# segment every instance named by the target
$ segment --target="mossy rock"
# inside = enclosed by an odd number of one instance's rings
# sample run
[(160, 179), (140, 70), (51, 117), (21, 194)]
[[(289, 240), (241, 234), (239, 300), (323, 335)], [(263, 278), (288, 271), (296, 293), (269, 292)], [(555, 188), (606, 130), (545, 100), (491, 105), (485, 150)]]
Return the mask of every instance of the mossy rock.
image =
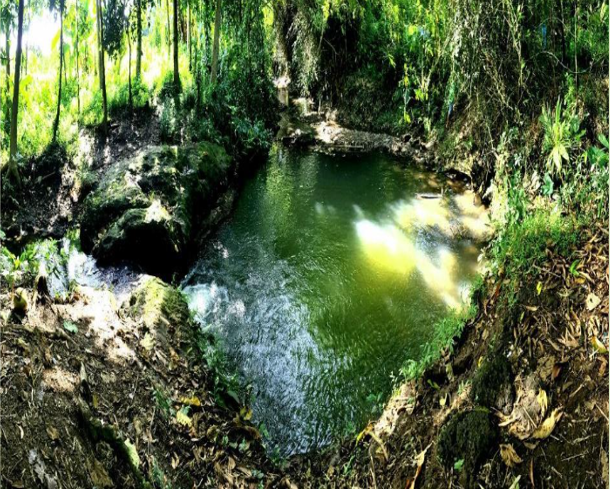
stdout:
[(110, 168), (96, 189), (85, 199), (81, 223), (81, 244), (85, 252), (90, 252), (103, 263), (108, 264), (128, 261), (138, 264), (147, 272), (166, 277), (176, 268), (193, 234), (193, 223), (201, 221), (212, 208), (214, 203), (227, 187), (231, 168), (231, 160), (220, 146), (204, 142), (179, 147), (171, 146), (158, 146), (150, 147), (132, 158), (121, 161)]
[(127, 310), (128, 315), (133, 318), (141, 318), (144, 324), (149, 330), (168, 325), (177, 326), (185, 324), (189, 322), (190, 315), (187, 303), (182, 293), (174, 287), (165, 283), (161, 279), (150, 277), (143, 282), (140, 286), (135, 289), (130, 298)]
[(492, 355), (490, 359), (485, 360), (474, 376), (471, 393), (472, 400), (477, 404), (490, 408), (502, 409), (512, 392), (510, 363), (502, 354), (498, 354)]
[(463, 466), (462, 470), (466, 477), (466, 483), (469, 484), (480, 465), (492, 452), (497, 443), (498, 437), (498, 427), (493, 423), (489, 411), (482, 409), (476, 409), (471, 411), (463, 411), (453, 416), (443, 428), (439, 436), (437, 450), (440, 461), (448, 468), (454, 467), (457, 461), (463, 460)]

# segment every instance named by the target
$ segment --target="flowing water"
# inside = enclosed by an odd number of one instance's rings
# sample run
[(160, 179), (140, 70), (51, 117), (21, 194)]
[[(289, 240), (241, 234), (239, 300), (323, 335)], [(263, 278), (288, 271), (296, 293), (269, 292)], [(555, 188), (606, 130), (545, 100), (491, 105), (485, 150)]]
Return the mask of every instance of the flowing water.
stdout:
[(473, 196), (435, 174), (409, 169), (387, 156), (376, 155), (340, 157), (275, 148), (266, 165), (245, 186), (233, 214), (204, 249), (199, 260), (184, 281), (183, 288), (199, 323), (217, 334), (226, 353), (252, 391), (254, 422), (264, 424), (269, 434), (268, 444), (285, 456), (327, 444), (334, 435), (362, 427), (391, 392), (393, 378), (407, 359), (417, 360), (426, 341), (432, 336), (434, 323), (461, 305), (477, 272), (478, 247), (466, 235), (485, 233), (485, 210), (472, 204)]

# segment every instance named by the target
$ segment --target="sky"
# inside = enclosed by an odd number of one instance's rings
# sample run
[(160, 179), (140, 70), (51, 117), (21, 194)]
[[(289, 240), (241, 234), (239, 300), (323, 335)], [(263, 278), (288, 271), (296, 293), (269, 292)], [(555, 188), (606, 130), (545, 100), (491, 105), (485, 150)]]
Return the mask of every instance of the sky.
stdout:
[[(52, 41), (59, 29), (59, 19), (55, 19), (53, 14), (46, 9), (42, 13), (34, 17), (31, 21), (27, 30), (24, 27), (23, 38), (23, 49), (27, 43), (30, 47), (39, 47), (43, 55), (50, 55), (52, 48)], [(13, 29), (11, 37), (11, 50), (14, 56), (16, 46), (17, 34), (16, 29)]]

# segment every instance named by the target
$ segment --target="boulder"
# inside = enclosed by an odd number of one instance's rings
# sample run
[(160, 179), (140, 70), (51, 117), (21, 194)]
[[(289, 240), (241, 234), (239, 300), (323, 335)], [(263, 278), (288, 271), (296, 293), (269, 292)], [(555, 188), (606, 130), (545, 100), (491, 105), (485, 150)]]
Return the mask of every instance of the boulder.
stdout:
[(83, 250), (94, 255), (102, 265), (126, 261), (133, 262), (149, 273), (167, 277), (176, 269), (193, 234), (193, 228), (199, 219), (204, 219), (228, 185), (231, 161), (224, 150), (218, 146), (206, 142), (181, 146), (159, 146), (149, 147), (133, 157), (119, 162), (107, 171), (96, 190), (85, 198), (81, 223), (81, 242)]

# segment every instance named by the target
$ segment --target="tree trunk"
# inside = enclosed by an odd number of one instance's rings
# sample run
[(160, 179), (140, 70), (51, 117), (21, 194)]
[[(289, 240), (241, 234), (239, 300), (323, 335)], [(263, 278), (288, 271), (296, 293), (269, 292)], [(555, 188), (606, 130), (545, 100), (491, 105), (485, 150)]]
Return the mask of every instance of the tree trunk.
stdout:
[(102, 0), (96, 0), (97, 12), (98, 47), (98, 72), (100, 87), (102, 93), (103, 113), (103, 118), (102, 129), (105, 135), (107, 131), (108, 114), (107, 109), (107, 99), (105, 77), (105, 64), (104, 57), (103, 36), (102, 13)]
[[(76, 71), (77, 93), (77, 114), (80, 118), (80, 85), (79, 62), (79, 38), (78, 7), (78, 0), (76, 0), (76, 34), (75, 50), (76, 60)], [(79, 123), (78, 117), (76, 122)]]
[(6, 78), (7, 94), (10, 89), (10, 77), (11, 73), (10, 68), (10, 30), (7, 24), (6, 29), (6, 44), (5, 48), (6, 60)]
[(173, 75), (174, 83), (174, 88), (176, 92), (179, 90), (180, 84), (179, 74), (178, 51), (178, 14), (179, 16), (178, 7), (178, 0), (173, 0), (173, 51), (174, 77)]
[(216, 0), (216, 10), (215, 15), (214, 34), (213, 47), (212, 60), (211, 83), (214, 84), (217, 78), (218, 64), (219, 46), (219, 42), (221, 19), (221, 0)]
[(129, 32), (129, 28), (127, 32), (128, 46), (128, 77), (129, 99), (129, 105), (131, 110), (133, 111), (133, 105), (132, 88), (131, 65), (131, 61), (132, 57), (131, 52), (131, 40)]
[(61, 105), (62, 89), (62, 74), (64, 58), (63, 53), (63, 7), (60, 3), (60, 40), (59, 53), (60, 63), (59, 67), (58, 88), (58, 92), (57, 107), (56, 114), (53, 126), (53, 142), (57, 141), (57, 135), (60, 116)]
[(171, 56), (171, 42), (170, 21), (169, 0), (166, 0), (167, 25), (166, 35), (167, 39), (168, 49), (168, 60)]
[[(18, 28), (17, 45), (15, 63), (15, 75), (13, 91), (12, 110), (11, 115), (9, 163), (8, 169), (11, 176), (20, 184), (20, 178), (17, 165), (17, 161), (15, 157), (17, 152), (17, 132), (19, 97), (20, 73), (22, 50), (23, 15), (24, 7), (24, 0), (19, 0), (18, 11)], [(7, 52), (7, 61), (8, 59), (8, 50)]]
[(187, 38), (189, 62), (189, 72), (192, 72), (192, 52), (191, 29), (191, 12), (190, 3), (187, 7)]
[(142, 0), (137, 0), (137, 35), (136, 58), (136, 78), (141, 78), (141, 70), (142, 48)]

